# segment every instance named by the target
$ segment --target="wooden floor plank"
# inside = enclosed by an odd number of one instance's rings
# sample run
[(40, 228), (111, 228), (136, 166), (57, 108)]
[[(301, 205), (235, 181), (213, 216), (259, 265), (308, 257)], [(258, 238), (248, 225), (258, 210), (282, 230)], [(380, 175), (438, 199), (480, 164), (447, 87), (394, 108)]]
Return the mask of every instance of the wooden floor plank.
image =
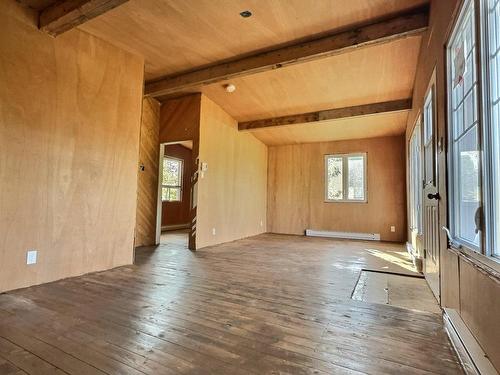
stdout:
[[(136, 265), (83, 276), (0, 295), (0, 368), (12, 373), (133, 374), (413, 374), (462, 374), (461, 368), (447, 338), (440, 314), (350, 300), (350, 296), (363, 267), (410, 274), (415, 273), (402, 245), (395, 244), (272, 235), (263, 235), (209, 248), (193, 253), (187, 250), (184, 235), (172, 234), (160, 247), (139, 249), (136, 255)], [(41, 372), (34, 372), (35, 364), (41, 366)]]

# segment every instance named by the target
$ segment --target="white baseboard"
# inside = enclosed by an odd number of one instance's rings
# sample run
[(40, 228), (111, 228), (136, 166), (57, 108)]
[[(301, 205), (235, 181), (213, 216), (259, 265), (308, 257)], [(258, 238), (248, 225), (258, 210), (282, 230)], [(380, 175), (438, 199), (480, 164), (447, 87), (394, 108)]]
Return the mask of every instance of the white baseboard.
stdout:
[(376, 241), (380, 241), (380, 234), (374, 233), (364, 233), (344, 232), (326, 231), (307, 229), (306, 232), (306, 236), (321, 237), (335, 238), (350, 239), (369, 240)]
[(498, 373), (489, 360), (477, 341), (461, 318), (457, 311), (449, 308), (445, 308), (443, 316), (445, 328), (454, 348), (467, 375), (498, 375)]

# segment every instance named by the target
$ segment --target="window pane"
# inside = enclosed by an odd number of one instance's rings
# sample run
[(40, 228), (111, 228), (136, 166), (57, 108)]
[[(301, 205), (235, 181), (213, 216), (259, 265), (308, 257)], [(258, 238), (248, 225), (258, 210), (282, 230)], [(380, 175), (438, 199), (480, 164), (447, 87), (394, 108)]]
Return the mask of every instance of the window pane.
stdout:
[(168, 200), (171, 201), (180, 201), (180, 188), (168, 188)]
[(162, 187), (162, 201), (167, 201), (168, 199), (168, 192), (169, 188), (166, 188)]
[(162, 185), (180, 186), (181, 174), (181, 161), (176, 159), (164, 158), (163, 163), (163, 178)]
[(348, 156), (348, 199), (353, 200), (365, 200), (364, 183), (364, 156)]
[(434, 148), (433, 139), (434, 119), (433, 96), (433, 91), (431, 90), (427, 96), (424, 107), (424, 114), (423, 118), (424, 124), (424, 131), (427, 134), (424, 136), (425, 142), (424, 146), (425, 166), (425, 183), (429, 184), (434, 182), (434, 164), (435, 166), (434, 157)]
[(477, 132), (477, 127), (475, 127), (457, 142), (458, 191), (457, 198), (458, 219), (457, 228), (459, 237), (478, 246), (480, 237), (476, 230), (476, 212), (480, 205), (479, 167), (480, 168), (479, 160), (480, 154), (478, 149)]
[(342, 157), (327, 157), (327, 200), (343, 200), (343, 186), (342, 188), (343, 180), (343, 172)]

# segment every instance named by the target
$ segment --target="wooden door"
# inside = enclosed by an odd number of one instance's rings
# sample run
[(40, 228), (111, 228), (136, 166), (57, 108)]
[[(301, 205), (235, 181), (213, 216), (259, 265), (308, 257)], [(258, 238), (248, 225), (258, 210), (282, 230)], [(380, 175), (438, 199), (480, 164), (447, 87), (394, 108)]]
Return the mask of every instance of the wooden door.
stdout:
[(423, 210), (424, 264), (424, 274), (430, 287), (438, 301), (440, 300), (440, 281), (439, 264), (440, 248), (439, 201), (440, 197), (438, 192), (437, 169), (437, 151), (436, 118), (435, 113), (436, 103), (433, 83), (431, 83), (424, 104), (423, 114), (424, 126), (424, 165)]

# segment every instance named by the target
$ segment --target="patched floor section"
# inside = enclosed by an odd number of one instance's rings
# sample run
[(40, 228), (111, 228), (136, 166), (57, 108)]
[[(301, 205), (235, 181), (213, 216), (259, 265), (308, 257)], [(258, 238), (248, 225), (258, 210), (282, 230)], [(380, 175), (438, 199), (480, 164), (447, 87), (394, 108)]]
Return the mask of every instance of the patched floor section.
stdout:
[(410, 309), (435, 313), (441, 313), (440, 307), (423, 277), (415, 275), (406, 275), (387, 272), (368, 270), (362, 270), (358, 281), (355, 287), (352, 295), (352, 299), (366, 302), (390, 305)]

